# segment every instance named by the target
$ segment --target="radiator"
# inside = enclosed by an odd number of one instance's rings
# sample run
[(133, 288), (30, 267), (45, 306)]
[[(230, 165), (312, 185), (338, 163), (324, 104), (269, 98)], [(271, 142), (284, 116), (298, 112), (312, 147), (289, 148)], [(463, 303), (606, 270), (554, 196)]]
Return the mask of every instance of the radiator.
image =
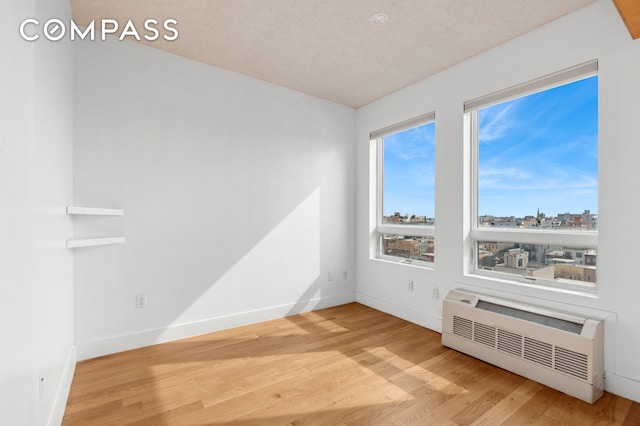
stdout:
[(523, 304), (460, 290), (451, 290), (443, 302), (443, 321), (442, 344), (449, 347), (548, 386), (592, 404), (602, 396), (604, 380), (604, 344), (602, 321), (550, 310), (542, 307)]

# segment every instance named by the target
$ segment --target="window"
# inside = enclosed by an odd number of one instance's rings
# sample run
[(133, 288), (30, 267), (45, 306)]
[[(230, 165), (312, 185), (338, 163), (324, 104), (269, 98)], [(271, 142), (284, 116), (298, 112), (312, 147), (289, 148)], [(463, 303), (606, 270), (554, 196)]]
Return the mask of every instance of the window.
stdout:
[(465, 124), (472, 154), (471, 227), (473, 258), (472, 273), (539, 285), (595, 291), (596, 274), (598, 207), (598, 91), (597, 62), (593, 61), (490, 95), (465, 103)]
[(375, 250), (376, 257), (408, 263), (422, 264), (426, 265), (434, 262), (435, 254), (434, 229), (435, 223), (434, 205), (435, 129), (435, 115), (432, 113), (371, 133), (371, 142), (375, 146), (376, 164), (376, 230), (377, 238)]

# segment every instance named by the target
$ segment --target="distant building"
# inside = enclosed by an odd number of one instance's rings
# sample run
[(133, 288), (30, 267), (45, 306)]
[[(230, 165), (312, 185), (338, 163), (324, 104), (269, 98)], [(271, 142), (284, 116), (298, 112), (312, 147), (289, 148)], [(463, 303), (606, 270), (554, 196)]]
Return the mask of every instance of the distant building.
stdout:
[(400, 212), (394, 212), (394, 214), (390, 216), (383, 216), (383, 222), (389, 224), (417, 224), (434, 225), (435, 221), (434, 218), (430, 218), (426, 216), (421, 216), (409, 214), (402, 215)]
[(588, 230), (593, 230), (597, 229), (597, 214), (592, 214), (590, 210), (586, 210), (582, 213), (567, 213), (559, 214), (557, 218), (560, 223), (560, 227), (575, 228), (580, 228)]
[(528, 265), (529, 259), (529, 253), (521, 248), (515, 248), (509, 250), (504, 256), (504, 266), (509, 268), (526, 269)]
[(596, 262), (596, 249), (582, 249), (564, 248), (562, 249), (556, 249), (545, 254), (545, 264), (565, 264), (586, 265), (595, 266)]
[(572, 265), (561, 265), (558, 264), (554, 265), (555, 275), (555, 279), (562, 280), (581, 281), (579, 282), (595, 283), (596, 279), (596, 268), (592, 266)]
[(503, 265), (497, 265), (492, 269), (498, 272), (508, 273), (513, 274), (520, 275), (524, 279), (525, 276), (531, 278), (536, 278), (550, 280), (554, 280), (554, 266), (542, 267), (543, 268), (533, 269), (511, 268)]
[(388, 235), (383, 238), (383, 252), (388, 255), (428, 261), (433, 262), (434, 254), (434, 242), (432, 238), (420, 237), (409, 237), (393, 235)]
[(529, 215), (522, 217), (509, 216), (501, 217), (490, 215), (481, 215), (478, 219), (479, 226), (485, 227), (508, 228), (541, 229), (572, 228), (578, 228), (586, 230), (596, 230), (598, 225), (598, 215), (591, 213), (588, 209), (581, 213), (566, 213), (558, 214), (557, 217), (549, 217), (544, 213), (538, 211), (535, 216)]
[(586, 266), (584, 267), (583, 268), (583, 281), (594, 283), (596, 282), (596, 267), (594, 266)]
[(522, 220), (512, 216), (510, 217), (505, 217), (495, 218), (491, 225), (492, 226), (498, 228), (518, 228), (522, 227)]
[(516, 243), (500, 242), (480, 242), (479, 245), (480, 250), (491, 254), (495, 254), (506, 250), (515, 247)]

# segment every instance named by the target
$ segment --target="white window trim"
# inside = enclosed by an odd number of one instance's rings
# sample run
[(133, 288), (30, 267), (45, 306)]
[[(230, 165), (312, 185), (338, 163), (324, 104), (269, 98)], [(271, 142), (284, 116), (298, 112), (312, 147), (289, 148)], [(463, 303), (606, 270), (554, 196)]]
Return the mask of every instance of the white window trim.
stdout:
[(488, 278), (495, 282), (524, 285), (541, 288), (574, 291), (587, 294), (597, 294), (597, 285), (573, 283), (537, 278), (533, 280), (523, 277), (515, 278), (513, 274), (479, 269), (477, 263), (477, 242), (482, 241), (493, 241), (543, 245), (562, 245), (568, 247), (598, 249), (598, 231), (569, 231), (498, 229), (480, 228), (478, 218), (478, 160), (479, 156), (478, 131), (478, 110), (493, 105), (571, 82), (597, 75), (598, 67), (597, 59), (537, 79), (466, 102), (464, 108), (465, 143), (470, 145), (471, 162), (469, 216), (470, 220), (469, 235), (467, 248), (471, 254), (469, 258), (470, 266), (466, 275)]
[(383, 139), (386, 136), (397, 133), (427, 124), (431, 122), (435, 122), (435, 112), (431, 112), (396, 124), (394, 124), (370, 133), (370, 142), (375, 145), (375, 154), (376, 158), (375, 165), (375, 215), (376, 224), (375, 229), (376, 235), (375, 242), (376, 246), (375, 251), (375, 258), (397, 263), (432, 268), (433, 268), (436, 262), (430, 262), (413, 259), (403, 259), (395, 256), (385, 255), (382, 251), (382, 239), (385, 234), (408, 236), (419, 236), (435, 238), (435, 225), (405, 225), (383, 224), (383, 191), (384, 157)]
[(571, 82), (597, 75), (598, 71), (598, 60), (591, 60), (563, 70), (517, 85), (468, 101), (464, 102), (464, 113), (468, 112), (511, 100), (534, 93), (539, 92)]

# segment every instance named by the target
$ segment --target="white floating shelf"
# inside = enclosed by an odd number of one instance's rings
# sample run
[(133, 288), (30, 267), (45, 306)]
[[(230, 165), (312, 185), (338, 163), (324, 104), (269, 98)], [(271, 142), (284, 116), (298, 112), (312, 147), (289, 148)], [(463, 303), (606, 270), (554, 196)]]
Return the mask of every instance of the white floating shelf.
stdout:
[(120, 244), (125, 243), (127, 237), (105, 237), (101, 238), (74, 239), (66, 240), (66, 248), (76, 248), (96, 246), (116, 244)]
[(89, 207), (67, 206), (66, 210), (67, 214), (72, 215), (92, 215), (115, 216), (124, 216), (124, 210), (120, 209), (96, 208)]

